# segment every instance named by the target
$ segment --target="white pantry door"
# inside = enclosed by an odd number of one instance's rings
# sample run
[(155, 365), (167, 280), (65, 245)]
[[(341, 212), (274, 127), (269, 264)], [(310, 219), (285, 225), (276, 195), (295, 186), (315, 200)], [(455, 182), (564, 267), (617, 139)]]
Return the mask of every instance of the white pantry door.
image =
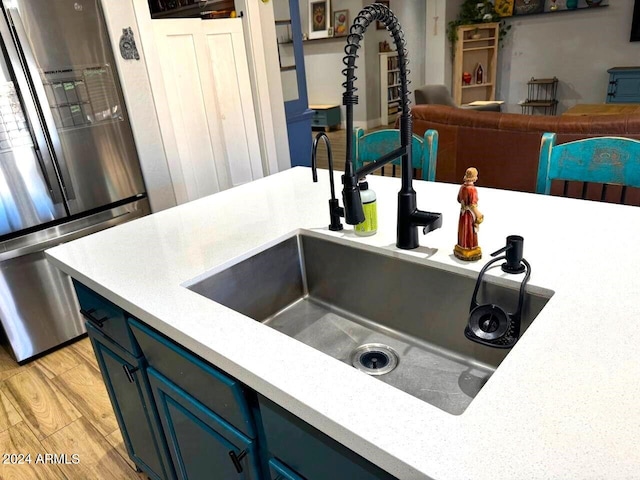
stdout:
[(168, 134), (178, 161), (170, 162), (183, 178), (188, 201), (263, 177), (262, 165), (241, 18), (211, 20), (189, 19), (152, 20), (152, 26), (162, 79), (154, 79), (158, 89), (165, 91), (167, 115), (161, 115), (160, 122), (164, 122), (163, 135)]
[(242, 18), (201, 21), (202, 29), (206, 39), (210, 73), (213, 79), (215, 92), (217, 96), (219, 113), (228, 159), (232, 185), (234, 186), (264, 177), (250, 78), (247, 60), (247, 52), (244, 39)]

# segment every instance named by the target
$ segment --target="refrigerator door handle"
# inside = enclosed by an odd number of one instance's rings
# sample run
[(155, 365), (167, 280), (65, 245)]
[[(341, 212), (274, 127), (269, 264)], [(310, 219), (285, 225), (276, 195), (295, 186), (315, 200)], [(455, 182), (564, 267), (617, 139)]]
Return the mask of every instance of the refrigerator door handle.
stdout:
[(29, 72), (32, 81), (33, 95), (40, 108), (44, 122), (43, 126), (49, 135), (57, 162), (57, 166), (62, 178), (62, 182), (64, 186), (64, 192), (67, 199), (74, 199), (75, 195), (72, 186), (71, 177), (65, 159), (57, 129), (47, 98), (45, 90), (34, 54), (31, 49), (28, 36), (26, 34), (20, 13), (16, 7), (6, 8), (7, 15), (13, 31), (16, 48), (20, 50), (25, 69)]
[(56, 204), (64, 203), (64, 198), (60, 189), (58, 185), (55, 186), (51, 183), (41, 151), (38, 147), (34, 145), (34, 152), (36, 156), (37, 161), (40, 168), (43, 173), (43, 177), (49, 191), (51, 195), (52, 201)]
[(24, 111), (32, 133), (36, 158), (54, 203), (65, 205), (65, 200), (59, 180), (59, 172), (50, 151), (38, 114), (35, 103), (27, 93), (31, 91), (29, 83), (23, 69), (19, 54), (13, 41), (13, 35), (4, 19), (0, 17), (0, 34), (7, 52), (7, 58), (11, 65), (18, 90), (23, 93), (22, 100)]
[(128, 211), (111, 218), (107, 221), (99, 223), (52, 238), (41, 242), (35, 243), (19, 248), (0, 253), (0, 262), (13, 258), (43, 251), (56, 246), (102, 230), (110, 226), (114, 226), (128, 220), (123, 218), (134, 214), (139, 215), (139, 212), (133, 211)]

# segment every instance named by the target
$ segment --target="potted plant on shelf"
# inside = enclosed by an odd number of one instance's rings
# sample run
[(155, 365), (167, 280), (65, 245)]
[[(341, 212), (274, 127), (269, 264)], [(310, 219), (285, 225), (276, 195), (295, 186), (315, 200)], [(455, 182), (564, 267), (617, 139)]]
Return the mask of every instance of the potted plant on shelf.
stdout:
[[(511, 26), (512, 25), (505, 25), (505, 22), (501, 20), (506, 12), (500, 12), (496, 10), (494, 3), (488, 0), (465, 0), (460, 7), (460, 11), (456, 20), (450, 21), (447, 28), (447, 35), (451, 45), (452, 57), (455, 51), (455, 44), (458, 40), (457, 31), (457, 27), (464, 25), (468, 25), (497, 22), (500, 24), (499, 33), (499, 39), (501, 43)], [(508, 8), (508, 4), (504, 1), (499, 8)]]

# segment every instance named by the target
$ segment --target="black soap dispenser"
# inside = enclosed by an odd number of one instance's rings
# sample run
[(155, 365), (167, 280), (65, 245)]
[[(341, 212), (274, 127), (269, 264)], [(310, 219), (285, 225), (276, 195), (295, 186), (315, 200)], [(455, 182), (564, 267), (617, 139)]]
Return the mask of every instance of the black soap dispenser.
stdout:
[[(464, 331), (465, 336), (470, 340), (490, 347), (503, 349), (510, 348), (516, 343), (519, 337), (521, 328), (521, 317), (525, 288), (530, 276), (531, 268), (529, 264), (523, 257), (523, 237), (515, 235), (507, 236), (507, 245), (491, 254), (494, 258), (485, 265), (480, 272), (472, 296), (468, 323)], [(499, 305), (491, 304), (479, 304), (477, 300), (477, 294), (484, 275), (489, 267), (500, 260), (506, 260), (501, 267), (504, 272), (512, 274), (526, 273), (520, 285), (518, 305), (516, 312), (509, 313)], [(500, 253), (506, 254), (496, 258)]]

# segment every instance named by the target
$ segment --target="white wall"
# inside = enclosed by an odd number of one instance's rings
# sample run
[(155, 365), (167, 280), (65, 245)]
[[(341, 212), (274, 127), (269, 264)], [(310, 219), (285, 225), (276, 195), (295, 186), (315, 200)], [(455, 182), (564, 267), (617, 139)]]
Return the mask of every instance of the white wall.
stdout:
[[(342, 95), (344, 90), (341, 84), (346, 80), (342, 72), (345, 67), (342, 61), (344, 54), (343, 49), (347, 41), (343, 38), (334, 40), (312, 41), (304, 42), (304, 51), (308, 96), (309, 104), (332, 104), (341, 105), (342, 111), (342, 120), (345, 121), (345, 110), (342, 104)], [(355, 83), (359, 89), (360, 103), (354, 106), (354, 121), (361, 123), (366, 121), (367, 117), (366, 102), (366, 97), (364, 93), (364, 82), (360, 80)], [(366, 59), (363, 54), (364, 46), (359, 51), (360, 57), (356, 63), (358, 67), (356, 75), (361, 79), (366, 76), (362, 74), (366, 71)]]
[(425, 24), (425, 71), (424, 84), (444, 84), (450, 89), (453, 66), (452, 62), (450, 45), (446, 34), (448, 22), (454, 20), (457, 16), (463, 0), (425, 0), (426, 4), (425, 15), (426, 13)]
[[(425, 84), (425, 54), (424, 41), (426, 32), (424, 19), (426, 14), (426, 0), (407, 1), (393, 0), (389, 3), (391, 9), (398, 19), (404, 35), (409, 62), (409, 89), (411, 93), (410, 98), (413, 103), (413, 89)], [(380, 77), (379, 42), (386, 41), (395, 49), (392, 38), (387, 30), (377, 30), (375, 25), (371, 25), (365, 34), (366, 80), (362, 80), (360, 89), (366, 89), (367, 115), (368, 124), (367, 129), (377, 125), (381, 115), (380, 94)], [(365, 0), (362, 5), (367, 5), (372, 2)], [(362, 74), (357, 77), (363, 78)]]
[(397, 17), (403, 30), (410, 63), (408, 67), (410, 71), (409, 78), (411, 82), (409, 86), (410, 91), (425, 84), (425, 65), (426, 61), (425, 48), (426, 25), (424, 20), (426, 16), (426, 0), (415, 0), (413, 1), (392, 1), (390, 4), (392, 10)]
[(554, 14), (550, 13), (510, 20), (512, 27), (499, 54), (499, 79), (497, 97), (507, 102), (503, 111), (522, 112), (517, 102), (527, 97), (527, 82), (532, 76), (542, 78), (557, 76), (559, 80), (557, 96), (559, 100), (558, 114), (577, 103), (605, 103), (608, 80), (607, 69), (618, 66), (634, 66), (640, 64), (640, 42), (629, 42), (634, 0), (609, 1), (609, 7)]
[(260, 140), (264, 172), (268, 175), (291, 168), (283, 93), (277, 54), (275, 18), (273, 2), (266, 3), (249, 0), (236, 0), (235, 4), (236, 10), (243, 11), (245, 21), (244, 36), (249, 54), (248, 61), (255, 102), (256, 118)]
[[(359, 67), (355, 74), (358, 78), (357, 85), (359, 89), (361, 103), (365, 103), (366, 107), (366, 113), (367, 125), (362, 127), (366, 129), (380, 125), (381, 110), (380, 67), (379, 42), (386, 41), (391, 45), (393, 45), (392, 39), (387, 30), (377, 30), (375, 24), (369, 27), (365, 34), (364, 45), (364, 54), (360, 53), (360, 57), (364, 57), (364, 75), (361, 62), (362, 58), (356, 63)], [(365, 1), (365, 4), (370, 3)]]
[[(304, 51), (309, 103), (341, 104), (343, 91), (342, 84), (346, 78), (342, 75), (345, 39), (333, 39), (329, 40), (304, 42)], [(356, 63), (358, 68), (356, 72), (359, 104), (354, 107), (354, 124), (363, 128), (371, 128), (379, 125), (380, 115), (380, 76), (378, 43), (385, 40), (392, 44), (391, 38), (386, 30), (379, 30), (373, 25), (368, 28), (358, 53), (359, 57)], [(425, 81), (425, 20), (426, 0), (409, 1), (391, 0), (391, 8), (398, 18), (405, 34), (410, 63), (409, 67), (411, 84), (410, 89), (423, 85)], [(350, 24), (363, 6), (370, 4), (374, 0), (333, 0), (332, 10), (349, 9)], [(301, 19), (303, 32), (308, 32), (308, 0), (300, 0)]]
[[(424, 20), (426, 7), (425, 0), (409, 1), (394, 0), (390, 2), (390, 8), (397, 18), (404, 34), (409, 62), (409, 86), (411, 101), (413, 102), (413, 89), (424, 84), (425, 74), (425, 51), (424, 47), (425, 29), (425, 24)], [(366, 91), (367, 117), (367, 128), (378, 126), (381, 115), (380, 68), (379, 42), (387, 41), (393, 50), (395, 48), (392, 37), (387, 30), (377, 30), (376, 25), (371, 25), (365, 34), (365, 53), (366, 75), (357, 74), (360, 80), (359, 88)], [(369, 5), (371, 1), (364, 0), (363, 6)]]
[(446, 62), (446, 53), (447, 41), (445, 32), (447, 23), (445, 18), (446, 6), (446, 1), (430, 0), (425, 0), (426, 4), (425, 15), (426, 13), (425, 24), (425, 84), (449, 84), (443, 66)]
[[(291, 25), (276, 25), (277, 51), (277, 57), (280, 66), (291, 66), (296, 64), (295, 59), (293, 43), (287, 43), (292, 41), (292, 30)], [(287, 102), (299, 99), (299, 90), (296, 70), (286, 70), (279, 73), (281, 78), (283, 102)], [(273, 10), (275, 20), (286, 20), (291, 18), (289, 4), (289, 0), (272, 0)]]
[[(147, 72), (146, 59), (132, 3), (119, 0), (102, 0), (102, 5), (124, 95), (150, 204), (153, 213), (176, 205), (176, 197), (161, 134), (150, 83)], [(131, 27), (137, 44), (140, 60), (124, 60), (119, 53), (119, 43), (123, 28)]]
[[(341, 105), (343, 125), (345, 120), (345, 108), (342, 104), (342, 96), (343, 92), (342, 83), (346, 80), (342, 72), (344, 65), (342, 61), (344, 55), (344, 47), (346, 43), (346, 37), (338, 37), (332, 39), (307, 41), (303, 44), (309, 104), (332, 104)], [(366, 129), (367, 115), (367, 106), (366, 85), (364, 81), (367, 66), (366, 47), (363, 43), (359, 52), (360, 57), (357, 62), (358, 69), (356, 76), (360, 79), (355, 83), (359, 89), (360, 103), (354, 106), (354, 121), (356, 125)], [(349, 10), (349, 25), (363, 6), (363, 0), (333, 0), (332, 5), (332, 10)], [(299, 0), (302, 32), (308, 34), (309, 30), (308, 7), (308, 0)]]

